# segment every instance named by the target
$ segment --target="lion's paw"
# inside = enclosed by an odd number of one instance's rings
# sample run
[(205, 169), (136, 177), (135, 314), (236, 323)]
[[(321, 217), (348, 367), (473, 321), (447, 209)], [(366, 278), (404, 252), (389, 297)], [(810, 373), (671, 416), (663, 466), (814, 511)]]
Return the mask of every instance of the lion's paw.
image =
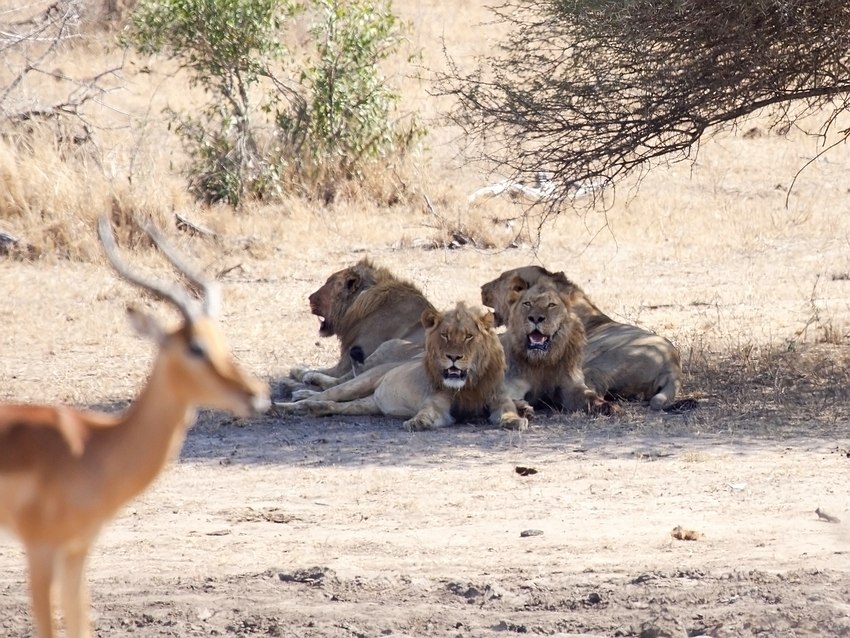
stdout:
[(620, 412), (620, 406), (614, 403), (600, 399), (599, 399), (590, 404), (588, 412), (594, 416), (612, 416)]
[(320, 393), (317, 391), (305, 388), (301, 388), (303, 389), (294, 390), (291, 395), (292, 401), (296, 402), (311, 398)]
[(425, 418), (418, 416), (416, 416), (402, 423), (408, 431), (414, 432), (419, 431), (425, 431), (434, 429), (434, 425), (430, 419)]
[(338, 378), (316, 371), (308, 371), (303, 374), (302, 380), (305, 384), (309, 384), (317, 386), (323, 389), (327, 389), (338, 384), (339, 382)]
[(296, 414), (302, 409), (297, 403), (280, 401), (273, 402), (272, 409), (271, 410), (279, 414)]
[(525, 431), (528, 427), (528, 419), (514, 414), (504, 414), (500, 420), (500, 428), (518, 431)]
[(311, 372), (311, 369), (303, 365), (299, 365), (291, 368), (289, 373), (289, 377), (294, 380), (304, 382), (304, 376), (310, 372)]
[(529, 419), (533, 417), (535, 413), (533, 406), (525, 400), (516, 400), (514, 402), (516, 409), (518, 415), (527, 419)]

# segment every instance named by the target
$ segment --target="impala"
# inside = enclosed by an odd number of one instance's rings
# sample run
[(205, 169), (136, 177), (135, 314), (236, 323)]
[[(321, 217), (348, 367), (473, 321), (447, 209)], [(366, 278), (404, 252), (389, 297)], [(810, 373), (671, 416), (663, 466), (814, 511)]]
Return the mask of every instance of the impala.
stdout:
[(111, 415), (52, 405), (0, 404), (0, 527), (6, 527), (23, 542), (27, 558), (32, 611), (37, 635), (42, 638), (54, 637), (51, 591), (53, 583), (59, 584), (66, 634), (72, 638), (91, 637), (88, 594), (84, 574), (85, 561), (98, 532), (122, 505), (145, 489), (179, 450), (198, 407), (218, 408), (243, 417), (262, 412), (269, 407), (268, 385), (238, 368), (213, 317), (218, 295), (217, 286), (187, 267), (154, 227), (144, 229), (173, 265), (199, 292), (200, 300), (183, 288), (147, 281), (130, 271), (120, 258), (109, 221), (101, 217), (97, 230), (109, 262), (123, 279), (176, 307), (183, 319), (177, 330), (165, 331), (156, 320), (134, 308), (128, 308), (129, 319), (139, 333), (155, 342), (157, 350), (150, 377), (132, 405), (123, 414)]

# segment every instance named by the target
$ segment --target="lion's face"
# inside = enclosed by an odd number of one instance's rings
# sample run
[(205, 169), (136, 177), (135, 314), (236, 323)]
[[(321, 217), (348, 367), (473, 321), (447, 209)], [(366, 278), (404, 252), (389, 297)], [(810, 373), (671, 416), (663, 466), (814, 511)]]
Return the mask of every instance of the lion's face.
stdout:
[(333, 273), (320, 288), (309, 296), (309, 301), (312, 314), (317, 315), (321, 320), (319, 332), (321, 336), (328, 337), (336, 334), (337, 324), (359, 294), (375, 284), (376, 278), (376, 269), (368, 260), (364, 259), (353, 266)]
[(551, 272), (539, 266), (527, 266), (503, 272), (499, 277), (481, 286), (481, 294), (482, 304), (494, 309), (495, 326), (506, 325), (510, 316), (512, 303), (512, 293), (519, 289), (524, 290), (540, 282), (549, 282), (562, 292), (569, 294), (578, 288), (561, 272)]
[(521, 338), (527, 360), (543, 360), (549, 357), (554, 343), (558, 341), (561, 331), (570, 319), (568, 307), (563, 295), (554, 287), (538, 284), (524, 291), (515, 290), (511, 297), (511, 310), (509, 318), (508, 329), (515, 340)]
[(486, 311), (471, 310), (460, 302), (455, 309), (442, 314), (434, 310), (425, 310), (421, 320), (426, 330), (426, 349), (425, 364), (428, 375), (435, 387), (444, 387), (455, 391), (476, 386), (483, 377), (491, 374), (494, 367), (504, 375), (504, 354), (493, 328), (492, 314)]

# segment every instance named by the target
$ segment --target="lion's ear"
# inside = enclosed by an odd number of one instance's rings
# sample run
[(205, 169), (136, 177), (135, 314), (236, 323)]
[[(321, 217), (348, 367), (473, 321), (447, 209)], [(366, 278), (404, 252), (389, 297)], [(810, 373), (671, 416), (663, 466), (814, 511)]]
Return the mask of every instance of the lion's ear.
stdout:
[(439, 322), (442, 316), (440, 312), (432, 308), (428, 308), (423, 311), (420, 319), (421, 323), (426, 330), (432, 330)]
[(559, 271), (559, 272), (551, 274), (551, 281), (557, 286), (559, 290), (572, 293), (576, 289), (576, 285), (572, 281), (568, 279), (563, 271)]
[(361, 276), (356, 272), (350, 272), (346, 278), (345, 283), (346, 288), (350, 291), (355, 290), (360, 284), (361, 280)]
[(489, 331), (495, 327), (495, 322), (494, 313), (486, 309), (479, 318), (479, 326), (485, 331)]
[(508, 306), (512, 306), (521, 298), (525, 291), (529, 289), (529, 284), (518, 275), (516, 275), (509, 281), (507, 301)]
[(563, 302), (567, 309), (571, 309), (575, 303), (579, 295), (578, 290), (574, 287), (570, 289), (559, 289), (558, 292), (559, 296)]
[(510, 280), (509, 283), (508, 288), (511, 293), (517, 292), (522, 293), (530, 287), (528, 282), (519, 275), (515, 274)]

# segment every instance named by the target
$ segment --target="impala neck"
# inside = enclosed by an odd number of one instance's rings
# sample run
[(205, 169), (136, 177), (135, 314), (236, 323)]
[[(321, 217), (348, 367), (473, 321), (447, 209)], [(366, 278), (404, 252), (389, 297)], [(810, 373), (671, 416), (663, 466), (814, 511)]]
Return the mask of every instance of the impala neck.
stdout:
[(169, 460), (177, 454), (184, 440), (187, 428), (195, 418), (195, 407), (179, 393), (179, 380), (171, 378), (167, 363), (161, 359), (156, 362), (148, 381), (134, 402), (119, 418), (119, 422), (107, 436), (115, 436), (113, 458), (117, 464), (113, 469), (116, 506), (140, 492), (151, 483)]

